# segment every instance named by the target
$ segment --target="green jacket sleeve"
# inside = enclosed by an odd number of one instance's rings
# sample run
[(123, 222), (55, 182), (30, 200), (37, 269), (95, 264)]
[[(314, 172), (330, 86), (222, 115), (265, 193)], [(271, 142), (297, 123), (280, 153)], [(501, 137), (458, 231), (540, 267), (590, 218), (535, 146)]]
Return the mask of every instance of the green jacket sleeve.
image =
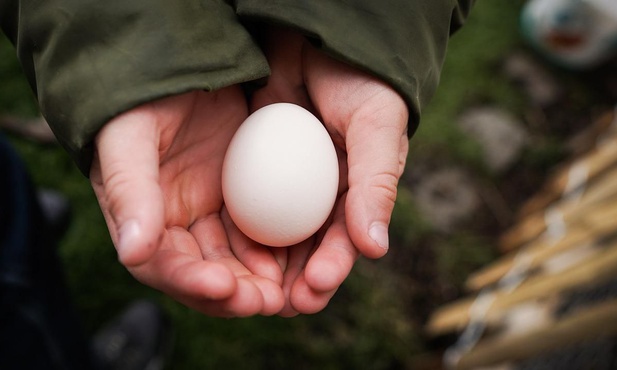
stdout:
[(233, 8), (225, 0), (105, 0), (0, 0), (0, 26), (16, 47), (19, 59), (36, 94), (41, 110), (61, 143), (76, 161), (81, 170), (87, 175), (91, 161), (93, 137), (103, 124), (116, 115), (139, 104), (164, 96), (194, 89), (214, 89), (267, 76), (269, 72), (265, 58), (248, 33), (239, 23)]
[(437, 87), (449, 37), (463, 23), (474, 0), (331, 0), (327, 1), (307, 0), (236, 0), (236, 10), (239, 16), (247, 21), (273, 23), (295, 28), (303, 32), (327, 53), (336, 58), (374, 74), (394, 87), (406, 100), (410, 108), (410, 120), (409, 135), (413, 133), (418, 123), (421, 110), (429, 101)]
[(411, 113), (410, 135), (417, 124), (421, 110), (436, 89), (449, 34), (461, 24), (473, 0), (319, 0), (179, 0), (0, 0), (0, 26), (16, 46), (19, 58), (39, 101), (40, 108), (59, 140), (87, 175), (91, 160), (93, 138), (104, 123), (116, 115), (137, 105), (161, 97), (194, 89), (214, 89), (267, 76), (269, 72), (266, 60), (251, 36), (239, 22), (263, 22), (287, 25), (302, 31), (331, 55), (376, 75), (396, 88), (409, 104)]

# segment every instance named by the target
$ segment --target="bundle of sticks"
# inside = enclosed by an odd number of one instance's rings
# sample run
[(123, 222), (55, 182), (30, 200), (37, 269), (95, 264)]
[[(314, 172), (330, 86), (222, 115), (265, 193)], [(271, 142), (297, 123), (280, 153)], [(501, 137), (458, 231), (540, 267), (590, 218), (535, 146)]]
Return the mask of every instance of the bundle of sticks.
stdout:
[(499, 246), (503, 254), (501, 258), (471, 275), (465, 283), (471, 294), (436, 310), (427, 324), (428, 334), (436, 336), (454, 333), (460, 334), (458, 342), (450, 348), (445, 357), (447, 364), (456, 369), (471, 369), (521, 361), (567, 345), (600, 337), (617, 335), (617, 297), (601, 301), (566, 315), (556, 315), (556, 309), (568, 293), (617, 279), (617, 111), (608, 113), (597, 121), (593, 133), (594, 146), (554, 172), (540, 191), (522, 206), (516, 222), (499, 240)]

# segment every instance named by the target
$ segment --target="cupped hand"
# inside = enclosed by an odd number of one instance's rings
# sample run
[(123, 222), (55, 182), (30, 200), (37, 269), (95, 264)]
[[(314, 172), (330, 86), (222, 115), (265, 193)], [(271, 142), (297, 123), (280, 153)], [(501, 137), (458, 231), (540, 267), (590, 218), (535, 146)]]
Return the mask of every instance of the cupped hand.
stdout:
[(397, 185), (404, 168), (408, 150), (407, 126), (408, 120), (408, 109), (402, 97), (389, 86), (368, 74), (328, 57), (310, 44), (302, 35), (283, 29), (273, 29), (269, 33), (264, 47), (272, 72), (267, 85), (255, 93), (251, 101), (251, 111), (275, 102), (288, 102), (300, 105), (315, 113), (322, 121), (333, 139), (339, 156), (340, 172), (339, 196), (331, 218), (318, 233), (305, 242), (278, 253), (279, 264), (285, 269), (283, 287), (286, 297), (286, 304), (280, 315), (287, 316), (302, 313), (313, 313), (323, 309), (350, 272), (359, 254), (372, 258), (383, 257), (389, 247), (388, 228), (397, 193)]
[(221, 189), (221, 173), (224, 154), (235, 131), (247, 115), (246, 99), (237, 85), (213, 92), (194, 91), (145, 104), (117, 117), (105, 125), (95, 140), (96, 150), (90, 178), (121, 261), (138, 280), (167, 294), (188, 306), (207, 314), (217, 316), (246, 316), (256, 314), (270, 315), (279, 312), (285, 303), (281, 286), (283, 278), (279, 260), (265, 247), (232, 250), (230, 239), (240, 237), (232, 232), (229, 237), (224, 224), (230, 224), (223, 205)]

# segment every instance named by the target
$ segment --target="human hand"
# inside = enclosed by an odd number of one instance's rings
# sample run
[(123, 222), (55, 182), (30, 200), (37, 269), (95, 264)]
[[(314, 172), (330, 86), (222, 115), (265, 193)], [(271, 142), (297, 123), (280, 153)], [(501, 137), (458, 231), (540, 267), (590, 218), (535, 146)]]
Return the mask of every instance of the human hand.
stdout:
[(286, 297), (286, 304), (280, 315), (290, 316), (300, 313), (313, 313), (322, 310), (350, 272), (359, 254), (375, 259), (386, 254), (388, 246), (388, 226), (396, 198), (398, 181), (404, 169), (408, 148), (407, 128), (408, 110), (404, 100), (391, 87), (371, 76), (330, 58), (315, 48), (302, 35), (285, 30), (274, 29), (268, 34), (265, 50), (272, 72), (267, 85), (255, 93), (251, 102), (252, 111), (269, 104), (279, 102), (295, 103), (309, 109), (321, 119), (334, 141), (339, 157), (340, 177), (338, 198), (331, 218), (318, 233), (308, 240), (283, 251), (276, 251), (284, 273), (283, 287)]
[(280, 311), (284, 303), (284, 297), (281, 287), (283, 277), (279, 262), (267, 248), (257, 246), (250, 249), (236, 249), (234, 239), (241, 237), (236, 233), (227, 234), (225, 227), (230, 222), (223, 206), (221, 187), (222, 162), (230, 140), (238, 127), (247, 115), (246, 101), (239, 87), (233, 86), (214, 92), (195, 91), (145, 104), (117, 117), (107, 124), (95, 138), (96, 151), (90, 178), (121, 261), (138, 280), (167, 294), (190, 307), (212, 316), (246, 316), (256, 314), (271, 315)]

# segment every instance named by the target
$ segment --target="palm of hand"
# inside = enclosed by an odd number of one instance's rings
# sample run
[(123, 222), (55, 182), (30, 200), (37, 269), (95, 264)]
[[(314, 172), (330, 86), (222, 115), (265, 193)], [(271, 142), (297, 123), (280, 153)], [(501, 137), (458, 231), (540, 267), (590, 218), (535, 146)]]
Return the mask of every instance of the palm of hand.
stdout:
[(279, 311), (283, 303), (283, 296), (279, 286), (281, 278), (280, 268), (273, 256), (264, 249), (253, 249), (250, 256), (255, 267), (252, 271), (239, 261), (235, 253), (243, 257), (242, 251), (233, 251), (229, 241), (239, 237), (235, 231), (227, 234), (225, 228), (230, 222), (224, 211), (221, 190), (221, 168), (227, 146), (238, 126), (247, 116), (245, 99), (237, 86), (212, 93), (197, 91), (165, 99), (142, 106), (110, 122), (97, 137), (97, 154), (91, 174), (91, 180), (105, 216), (121, 260), (138, 280), (162, 291), (189, 306), (205, 313), (218, 316), (243, 316), (258, 313), (269, 315)]

